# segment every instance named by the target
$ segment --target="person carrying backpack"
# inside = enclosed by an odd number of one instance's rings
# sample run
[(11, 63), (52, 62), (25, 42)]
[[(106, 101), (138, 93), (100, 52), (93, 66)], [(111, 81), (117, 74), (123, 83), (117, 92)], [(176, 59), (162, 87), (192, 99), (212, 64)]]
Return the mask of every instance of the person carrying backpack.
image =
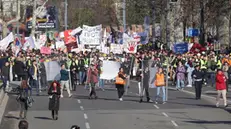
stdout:
[(21, 83), (21, 85), (19, 89), (19, 94), (17, 98), (18, 103), (19, 101), (20, 107), (20, 119), (26, 119), (27, 111), (28, 111), (28, 107), (32, 105), (29, 105), (32, 103), (30, 102), (29, 101), (29, 93), (28, 95), (29, 87), (27, 81), (28, 80), (22, 80)]

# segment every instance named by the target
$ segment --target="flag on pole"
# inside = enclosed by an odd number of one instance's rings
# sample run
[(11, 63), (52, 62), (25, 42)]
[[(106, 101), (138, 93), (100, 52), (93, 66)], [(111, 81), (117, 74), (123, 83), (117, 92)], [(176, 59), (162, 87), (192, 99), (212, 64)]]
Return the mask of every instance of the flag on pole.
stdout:
[(36, 48), (34, 40), (32, 36), (28, 37), (30, 38), (26, 38), (25, 37), (26, 41), (23, 46), (22, 49), (26, 51), (28, 48), (31, 50), (35, 48)]
[(2, 50), (6, 50), (10, 43), (13, 42), (14, 42), (14, 37), (12, 31), (9, 35), (0, 41), (0, 49)]

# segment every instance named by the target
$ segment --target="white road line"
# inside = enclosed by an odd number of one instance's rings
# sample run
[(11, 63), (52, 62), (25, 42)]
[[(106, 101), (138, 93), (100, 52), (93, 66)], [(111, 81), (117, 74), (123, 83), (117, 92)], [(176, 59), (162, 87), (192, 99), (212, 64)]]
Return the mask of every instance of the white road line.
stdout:
[(170, 117), (164, 112), (161, 113), (166, 117)]
[(88, 122), (85, 123), (86, 129), (90, 129), (90, 126)]
[(171, 120), (172, 124), (176, 127), (178, 127), (178, 126), (175, 121)]
[(152, 105), (157, 109), (158, 109), (160, 108), (156, 105)]
[(140, 94), (136, 93), (137, 96), (140, 96), (138, 95)]
[(81, 101), (78, 99), (79, 100), (77, 100), (80, 105)]
[(128, 92), (132, 94), (134, 92)]
[(86, 115), (84, 112), (84, 118), (87, 119), (88, 119), (87, 113)]
[(83, 106), (80, 106), (80, 109), (83, 110), (84, 110)]

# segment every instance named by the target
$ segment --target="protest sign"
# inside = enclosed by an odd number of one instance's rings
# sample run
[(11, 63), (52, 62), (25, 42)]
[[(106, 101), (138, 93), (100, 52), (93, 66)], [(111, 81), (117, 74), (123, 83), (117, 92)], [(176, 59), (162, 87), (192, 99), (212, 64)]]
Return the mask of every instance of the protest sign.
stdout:
[(115, 78), (118, 74), (120, 66), (120, 63), (119, 62), (111, 61), (103, 61), (102, 74), (100, 76), (101, 79), (110, 80), (116, 79)]
[(46, 62), (44, 63), (46, 71), (47, 80), (50, 81), (58, 80), (59, 81), (61, 76), (60, 73), (61, 68), (57, 61), (53, 61), (49, 62)]
[(123, 45), (119, 44), (111, 44), (110, 47), (111, 47), (110, 52), (111, 52), (115, 54), (122, 54), (123, 52)]
[(177, 53), (183, 54), (188, 52), (188, 43), (176, 43), (178, 44), (174, 44), (173, 48), (174, 46), (174, 52)]
[(48, 47), (41, 47), (40, 52), (40, 53), (45, 54), (51, 54), (51, 49)]
[(82, 35), (81, 33), (80, 38), (80, 42), (81, 44), (92, 45), (100, 45), (102, 39), (101, 35), (102, 31), (102, 25), (95, 26), (91, 26), (83, 25)]
[(76, 42), (76, 37), (72, 36), (71, 34), (72, 30), (68, 30), (64, 31), (64, 38), (65, 44), (73, 43)]
[(130, 53), (136, 53), (137, 51), (137, 47), (138, 45), (136, 40), (132, 40), (130, 41), (125, 44), (124, 43), (124, 48), (125, 52)]

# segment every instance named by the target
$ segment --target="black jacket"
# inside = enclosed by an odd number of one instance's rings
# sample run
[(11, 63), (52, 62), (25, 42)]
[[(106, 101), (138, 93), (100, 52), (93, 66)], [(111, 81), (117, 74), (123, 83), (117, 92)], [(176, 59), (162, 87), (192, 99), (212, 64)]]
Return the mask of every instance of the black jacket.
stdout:
[(13, 71), (14, 71), (16, 75), (26, 75), (27, 73), (26, 65), (22, 62), (20, 61), (16, 61), (13, 67)]
[(58, 85), (56, 90), (58, 91), (54, 93), (55, 92), (51, 92), (54, 90), (53, 86), (51, 86), (48, 91), (48, 95), (49, 95), (53, 97), (49, 99), (49, 110), (59, 110), (60, 101), (60, 97), (59, 97), (61, 94), (61, 89)]
[(2, 76), (7, 77), (9, 77), (10, 67), (11, 66), (3, 66), (1, 71), (2, 75)]
[(204, 77), (204, 75), (202, 71), (200, 70), (196, 70), (196, 69), (192, 72), (192, 76), (191, 74), (192, 78), (197, 79), (203, 79)]

